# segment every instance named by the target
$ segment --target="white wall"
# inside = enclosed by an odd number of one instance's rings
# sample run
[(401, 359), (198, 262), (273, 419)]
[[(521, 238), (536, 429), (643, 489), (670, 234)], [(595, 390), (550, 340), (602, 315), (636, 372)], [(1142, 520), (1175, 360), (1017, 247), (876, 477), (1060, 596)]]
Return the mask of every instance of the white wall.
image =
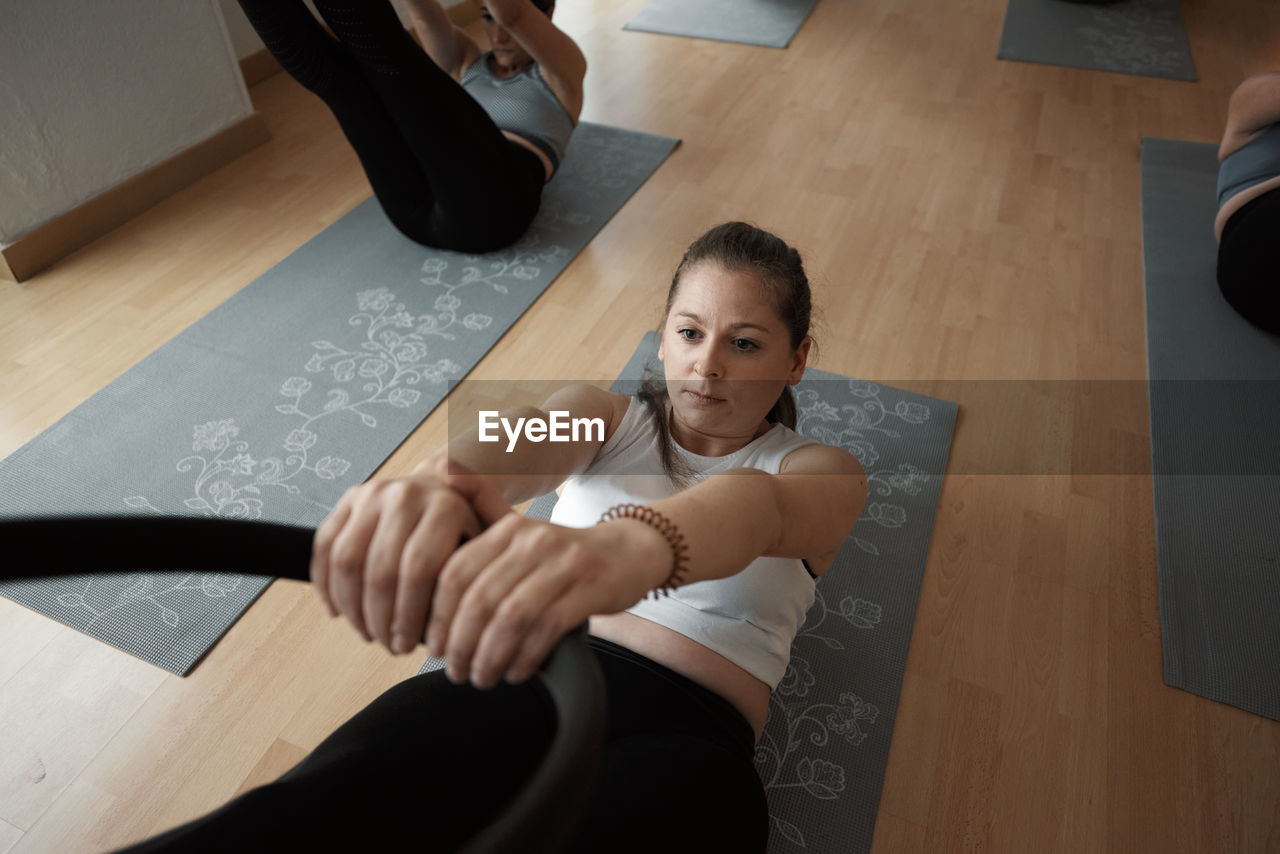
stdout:
[(252, 110), (217, 0), (93, 0), (0, 0), (0, 245), (8, 245), (27, 232), (250, 115)]
[(218, 0), (228, 30), (235, 53), (238, 59), (242, 59), (264, 48), (263, 44), (237, 4), (236, 0)]
[[(228, 26), (237, 57), (242, 59), (264, 48), (263, 44), (247, 21), (235, 0), (219, 0)], [(402, 21), (408, 27), (409, 19), (402, 0), (393, 4)], [(440, 0), (442, 6), (448, 8), (459, 4), (465, 0)], [(315, 9), (308, 0), (308, 5)]]

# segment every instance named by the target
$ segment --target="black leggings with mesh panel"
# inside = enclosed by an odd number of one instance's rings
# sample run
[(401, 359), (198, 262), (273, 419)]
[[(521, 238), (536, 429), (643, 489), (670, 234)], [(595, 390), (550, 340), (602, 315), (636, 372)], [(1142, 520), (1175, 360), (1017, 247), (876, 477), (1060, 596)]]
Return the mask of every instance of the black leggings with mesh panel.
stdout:
[(335, 35), (330, 36), (300, 0), (239, 0), (240, 6), (274, 58), (296, 80), (326, 103), (358, 156), (379, 203), (394, 226), (408, 238), (431, 247), (477, 253), (496, 250), (514, 243), (527, 229), (538, 209), (546, 173), (537, 154), (505, 138), (483, 108), (416, 45), (387, 0), (316, 0), (315, 6)]

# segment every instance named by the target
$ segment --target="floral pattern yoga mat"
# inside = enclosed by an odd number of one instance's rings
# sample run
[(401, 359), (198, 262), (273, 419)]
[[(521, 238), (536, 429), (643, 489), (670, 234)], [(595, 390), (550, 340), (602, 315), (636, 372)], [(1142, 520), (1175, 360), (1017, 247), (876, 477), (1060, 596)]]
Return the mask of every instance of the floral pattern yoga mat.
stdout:
[[(797, 388), (798, 432), (847, 449), (861, 461), (869, 477), (868, 503), (831, 569), (818, 581), (816, 601), (793, 645), (790, 666), (772, 698), (768, 722), (755, 756), (770, 805), (770, 852), (864, 852), (870, 850), (914, 620), (958, 407), (954, 403), (810, 368)], [(614, 391), (633, 393), (647, 363), (656, 366), (657, 336), (649, 332), (624, 369)], [(548, 519), (555, 503), (554, 492), (532, 503), (528, 514)], [(443, 668), (443, 659), (430, 658), (420, 672)]]
[[(345, 490), (370, 475), (469, 371), (675, 148), (679, 140), (583, 122), (576, 131), (560, 170), (546, 188), (540, 213), (528, 233), (513, 247), (481, 257), (431, 250), (407, 240), (392, 228), (373, 199), (367, 200), (0, 463), (0, 514), (8, 516), (73, 513), (131, 513), (250, 518), (316, 526)], [(272, 580), (268, 577), (207, 573), (138, 574), (109, 577), (69, 577), (0, 584), (1, 594), (179, 675), (187, 674)]]
[(1177, 0), (1120, 0), (1102, 5), (1064, 0), (1009, 0), (997, 56), (1003, 59), (1188, 81), (1197, 79)]

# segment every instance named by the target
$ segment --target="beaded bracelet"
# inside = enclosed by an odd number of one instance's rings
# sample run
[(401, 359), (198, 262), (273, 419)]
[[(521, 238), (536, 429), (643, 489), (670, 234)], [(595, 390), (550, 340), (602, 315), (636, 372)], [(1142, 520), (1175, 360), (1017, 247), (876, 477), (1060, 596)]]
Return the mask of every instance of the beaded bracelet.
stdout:
[(655, 600), (659, 599), (659, 592), (664, 596), (669, 596), (671, 590), (683, 584), (687, 568), (685, 564), (688, 554), (688, 547), (678, 529), (667, 517), (650, 507), (631, 503), (623, 503), (610, 508), (603, 513), (598, 523), (603, 523), (612, 519), (628, 518), (643, 522), (656, 530), (663, 535), (671, 549), (673, 558), (672, 569), (666, 580), (651, 591)]

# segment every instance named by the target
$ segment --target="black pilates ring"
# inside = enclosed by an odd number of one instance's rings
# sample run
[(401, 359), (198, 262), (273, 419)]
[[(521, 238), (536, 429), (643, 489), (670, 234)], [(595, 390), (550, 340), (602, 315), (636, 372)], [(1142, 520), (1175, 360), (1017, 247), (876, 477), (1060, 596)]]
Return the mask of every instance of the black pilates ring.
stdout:
[[(149, 571), (202, 571), (259, 575), (307, 581), (314, 529), (268, 522), (211, 518), (116, 516), (50, 516), (0, 519), (0, 582), (54, 576)], [(605, 717), (605, 691), (600, 666), (586, 644), (586, 623), (563, 635), (537, 675), (551, 696), (557, 712), (557, 733), (541, 765), (499, 818), (460, 849), (465, 854), (498, 854), (502, 852), (557, 852), (567, 847), (578, 816), (587, 801), (601, 754)]]

